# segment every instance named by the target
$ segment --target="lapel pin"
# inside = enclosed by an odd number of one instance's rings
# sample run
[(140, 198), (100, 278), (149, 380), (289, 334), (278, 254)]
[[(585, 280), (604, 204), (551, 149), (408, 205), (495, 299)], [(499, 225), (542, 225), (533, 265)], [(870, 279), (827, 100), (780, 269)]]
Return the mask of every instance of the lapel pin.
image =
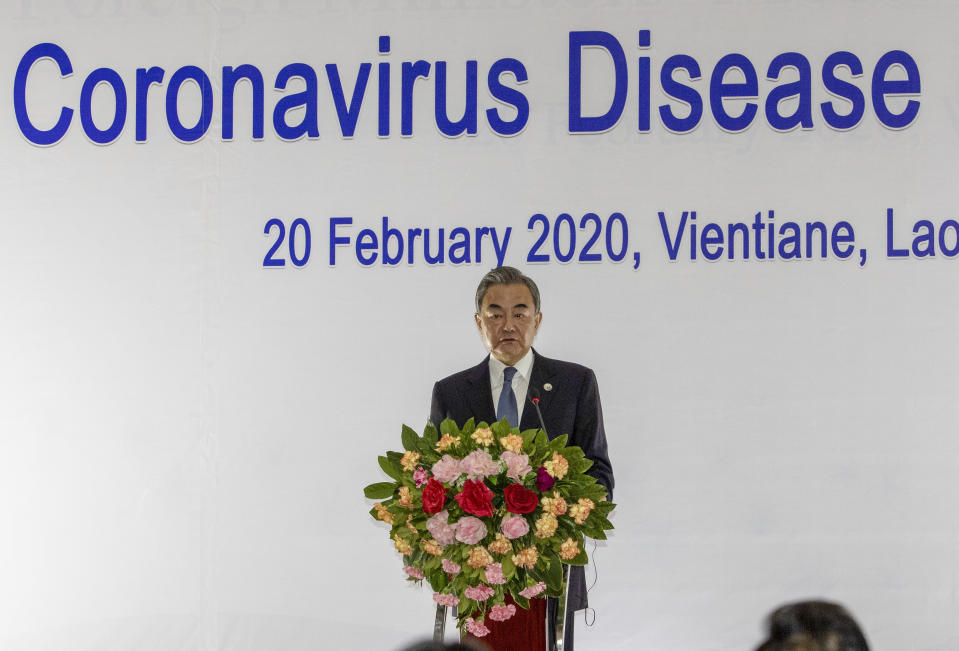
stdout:
[(553, 387), (551, 383), (545, 383), (543, 386), (544, 390), (547, 391), (551, 391)]

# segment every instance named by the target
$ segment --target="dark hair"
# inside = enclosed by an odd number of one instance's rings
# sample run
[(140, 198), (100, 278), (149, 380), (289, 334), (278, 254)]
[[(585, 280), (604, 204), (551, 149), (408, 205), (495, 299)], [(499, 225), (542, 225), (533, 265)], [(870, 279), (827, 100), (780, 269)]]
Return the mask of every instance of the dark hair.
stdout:
[(869, 651), (868, 644), (863, 633), (851, 614), (838, 604), (822, 601), (805, 601), (782, 606), (773, 611), (768, 618), (769, 638), (756, 651)]
[(501, 266), (490, 271), (482, 278), (476, 290), (475, 303), (477, 314), (481, 311), (483, 299), (489, 288), (494, 285), (524, 284), (529, 290), (533, 300), (535, 313), (540, 313), (540, 296), (538, 288), (534, 281), (514, 267), (506, 266)]

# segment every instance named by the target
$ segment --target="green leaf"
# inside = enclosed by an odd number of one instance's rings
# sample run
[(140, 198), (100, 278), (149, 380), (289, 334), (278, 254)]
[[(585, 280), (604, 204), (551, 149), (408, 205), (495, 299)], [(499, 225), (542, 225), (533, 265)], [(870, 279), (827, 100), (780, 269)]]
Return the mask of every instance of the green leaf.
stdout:
[(613, 530), (614, 528), (613, 524), (605, 517), (599, 513), (594, 510), (594, 511), (590, 513), (589, 519), (592, 525), (597, 526), (605, 530)]
[(572, 566), (585, 566), (588, 562), (588, 556), (581, 543), (580, 553), (577, 556), (570, 560), (566, 560), (565, 563)]
[(432, 444), (424, 438), (416, 438), (414, 451), (420, 452), (422, 458), (435, 454), (434, 444)]
[(549, 565), (546, 575), (546, 583), (548, 588), (557, 592), (561, 587), (562, 579), (562, 564), (558, 557), (554, 556), (548, 559)]
[(568, 434), (563, 434), (556, 437), (550, 441), (549, 446), (550, 449), (556, 451), (560, 451), (565, 448), (568, 441)]
[(427, 580), (434, 591), (441, 592), (446, 588), (448, 581), (446, 574), (441, 570), (435, 570), (435, 569), (427, 573)]
[(404, 448), (409, 451), (417, 451), (417, 442), (419, 438), (418, 434), (413, 430), (407, 426), (403, 424), (401, 438)]
[(605, 487), (597, 483), (595, 483), (583, 488), (582, 497), (590, 499), (595, 503), (598, 504), (602, 503), (602, 498), (605, 497), (607, 492)]
[(413, 518), (410, 522), (420, 531), (425, 531), (427, 527), (426, 526), (428, 519), (425, 515), (426, 514), (416, 515), (414, 511)]
[(577, 459), (575, 462), (570, 461), (570, 466), (571, 472), (578, 473), (584, 473), (593, 466), (593, 462), (587, 458)]
[(518, 591), (514, 592), (511, 591), (512, 596), (517, 605), (525, 609), (529, 610), (529, 600), (526, 598), (520, 595)]
[[(414, 533), (405, 526), (396, 527), (395, 533), (398, 537), (402, 538), (410, 543), (415, 543), (419, 535)], [(421, 558), (424, 554), (421, 549), (416, 548), (415, 544), (414, 545), (413, 558), (416, 559)]]
[(439, 439), (437, 429), (432, 422), (429, 422), (424, 430), (423, 438), (432, 446), (436, 445)]
[(585, 538), (590, 538), (594, 540), (607, 540), (607, 536), (605, 531), (598, 527), (584, 527), (578, 532)]
[(504, 437), (513, 432), (513, 428), (505, 418), (497, 422), (492, 424), (489, 426), (497, 440), (502, 437)]
[(512, 554), (507, 554), (502, 560), (502, 569), (504, 577), (508, 580), (512, 578), (516, 573), (516, 567), (512, 559)]
[(595, 540), (606, 540), (607, 538), (604, 530), (600, 528), (584, 527), (583, 532), (584, 535)]
[(520, 434), (523, 439), (523, 447), (524, 453), (533, 446), (536, 435), (539, 430), (532, 429), (524, 431)]
[(380, 467), (387, 475), (396, 480), (400, 480), (402, 475), (401, 470), (390, 461), (388, 457), (384, 456), (378, 456), (378, 462)]
[(462, 598), (460, 602), (459, 615), (460, 619), (464, 621), (478, 609), (478, 605), (475, 601), (464, 598)]
[(596, 503), (595, 510), (603, 515), (607, 515), (616, 507), (615, 503), (610, 502), (606, 501), (600, 501)]
[(364, 495), (369, 499), (379, 500), (388, 498), (393, 496), (396, 486), (395, 482), (379, 482), (368, 485), (364, 489)]
[(536, 582), (544, 580), (541, 575), (542, 571), (547, 567), (541, 550), (538, 549), (539, 555), (537, 561), (532, 568), (526, 568), (526, 572), (528, 577), (533, 579)]
[(468, 579), (473, 583), (485, 579), (485, 577), (481, 578), (479, 569), (463, 565), (462, 570), (462, 575)]

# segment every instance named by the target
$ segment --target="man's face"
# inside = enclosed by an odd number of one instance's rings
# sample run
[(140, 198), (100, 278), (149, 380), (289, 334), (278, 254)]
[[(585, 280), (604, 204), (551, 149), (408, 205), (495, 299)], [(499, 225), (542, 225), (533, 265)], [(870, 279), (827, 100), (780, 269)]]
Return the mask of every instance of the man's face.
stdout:
[(475, 315), (475, 321), (486, 346), (494, 357), (508, 366), (514, 365), (529, 351), (539, 327), (542, 317), (542, 313), (536, 313), (532, 296), (525, 284), (492, 285), (487, 291), (483, 299), (480, 313)]

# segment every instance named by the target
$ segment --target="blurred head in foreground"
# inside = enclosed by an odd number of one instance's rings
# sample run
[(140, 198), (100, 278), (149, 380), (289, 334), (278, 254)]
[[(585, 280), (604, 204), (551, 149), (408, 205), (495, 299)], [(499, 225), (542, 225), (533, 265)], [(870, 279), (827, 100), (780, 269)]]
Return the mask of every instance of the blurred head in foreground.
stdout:
[(864, 635), (851, 614), (838, 604), (821, 601), (804, 601), (782, 606), (773, 611), (768, 618), (769, 637), (756, 651), (870, 651)]
[(463, 642), (454, 642), (448, 643), (432, 641), (423, 641), (412, 644), (402, 648), (401, 651), (488, 651), (490, 647), (476, 640), (468, 640)]

